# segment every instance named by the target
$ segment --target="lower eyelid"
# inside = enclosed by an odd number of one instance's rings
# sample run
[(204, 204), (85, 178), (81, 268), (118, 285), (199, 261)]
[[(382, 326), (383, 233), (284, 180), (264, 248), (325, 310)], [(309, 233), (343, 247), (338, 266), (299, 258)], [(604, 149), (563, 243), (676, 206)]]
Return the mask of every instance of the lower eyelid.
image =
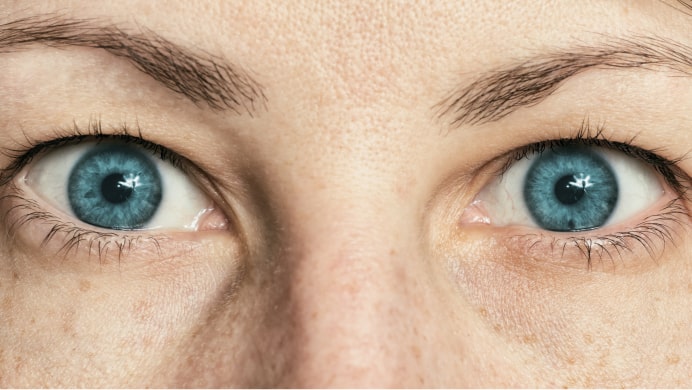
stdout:
[(61, 264), (73, 259), (90, 262), (94, 261), (101, 266), (139, 261), (150, 263), (164, 262), (168, 259), (184, 256), (199, 248), (201, 240), (200, 233), (228, 235), (227, 222), (223, 214), (214, 209), (201, 220), (199, 232), (183, 232), (153, 233), (145, 231), (99, 231), (79, 226), (60, 217), (49, 210), (37, 200), (27, 197), (23, 190), (13, 183), (6, 186), (0, 198), (0, 210), (6, 231), (4, 235), (9, 242), (5, 243), (7, 248), (21, 248), (28, 253), (41, 253), (39, 257), (33, 256), (37, 261), (41, 258), (53, 262), (57, 261)]
[(483, 223), (470, 223), (462, 225), (462, 230), (481, 240), (492, 237), (492, 245), (506, 251), (506, 255), (492, 257), (506, 261), (528, 261), (537, 266), (561, 269), (568, 268), (605, 272), (612, 272), (622, 270), (637, 270), (656, 265), (663, 256), (665, 251), (677, 249), (676, 242), (686, 236), (688, 230), (692, 225), (688, 211), (681, 198), (667, 198), (658, 203), (655, 213), (648, 211), (648, 215), (629, 225), (620, 224), (605, 230), (568, 233), (556, 233), (523, 226), (512, 226), (498, 227)]

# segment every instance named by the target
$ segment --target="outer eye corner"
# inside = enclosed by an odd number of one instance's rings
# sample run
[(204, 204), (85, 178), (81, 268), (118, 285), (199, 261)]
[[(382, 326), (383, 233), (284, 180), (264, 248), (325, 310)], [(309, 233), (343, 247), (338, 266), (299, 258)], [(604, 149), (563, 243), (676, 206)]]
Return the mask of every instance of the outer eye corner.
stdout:
[(499, 178), (487, 185), (479, 194), (477, 198), (493, 224), (502, 226), (513, 225), (524, 225), (556, 232), (574, 232), (597, 229), (621, 222), (656, 202), (662, 195), (661, 185), (651, 167), (624, 153), (600, 147), (570, 144), (548, 148), (524, 154), (522, 158), (512, 163)]
[(85, 224), (108, 230), (122, 231), (163, 229), (196, 230), (204, 212), (210, 208), (210, 202), (207, 196), (178, 168), (133, 142), (125, 142), (121, 140), (100, 140), (96, 142), (86, 141), (53, 149), (33, 162), (27, 172), (26, 185), (62, 213)]

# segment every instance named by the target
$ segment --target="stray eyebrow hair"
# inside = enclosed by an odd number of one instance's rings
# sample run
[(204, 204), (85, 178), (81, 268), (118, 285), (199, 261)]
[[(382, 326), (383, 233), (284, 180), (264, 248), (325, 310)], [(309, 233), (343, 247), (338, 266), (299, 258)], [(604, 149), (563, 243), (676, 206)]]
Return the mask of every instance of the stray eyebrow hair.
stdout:
[(649, 70), (660, 68), (676, 71), (689, 76), (692, 69), (692, 48), (681, 43), (659, 37), (635, 37), (630, 39), (619, 38), (598, 46), (581, 46), (569, 51), (559, 51), (534, 57), (515, 65), (488, 72), (470, 84), (459, 88), (437, 105), (440, 118), (450, 117), (450, 126), (456, 127), (466, 124), (477, 125), (501, 119), (522, 107), (538, 104), (556, 91), (566, 79), (592, 68), (641, 68)]
[(19, 50), (33, 44), (40, 44), (52, 47), (65, 47), (74, 46), (101, 49), (115, 56), (126, 59), (139, 70), (161, 83), (167, 88), (186, 97), (196, 104), (205, 103), (211, 108), (216, 110), (229, 109), (238, 114), (245, 112), (251, 115), (258, 104), (264, 106), (266, 99), (261, 85), (240, 69), (213, 56), (202, 53), (196, 53), (177, 45), (153, 32), (142, 28), (137, 33), (129, 33), (112, 24), (102, 25), (93, 20), (72, 19), (56, 15), (28, 17), (0, 24), (0, 53)]

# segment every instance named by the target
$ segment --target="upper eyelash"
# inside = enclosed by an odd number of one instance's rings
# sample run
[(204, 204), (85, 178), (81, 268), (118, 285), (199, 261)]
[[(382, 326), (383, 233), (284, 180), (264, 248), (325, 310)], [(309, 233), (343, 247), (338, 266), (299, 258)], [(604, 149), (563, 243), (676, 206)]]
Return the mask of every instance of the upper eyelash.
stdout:
[[(678, 195), (658, 212), (647, 217), (627, 231), (604, 234), (593, 233), (581, 235), (577, 233), (571, 234), (549, 235), (543, 232), (539, 233), (517, 234), (511, 238), (529, 251), (540, 245), (539, 250), (561, 251), (563, 258), (567, 249), (577, 250), (585, 258), (588, 269), (592, 270), (593, 260), (606, 260), (615, 261), (616, 256), (622, 258), (623, 252), (632, 252), (632, 245), (640, 245), (655, 262), (657, 250), (665, 247), (668, 242), (674, 243), (677, 232), (673, 225), (688, 227), (683, 219), (689, 212), (681, 200), (690, 200), (689, 190), (692, 180), (678, 164), (687, 158), (687, 154), (675, 159), (662, 158), (663, 149), (646, 150), (634, 145), (636, 136), (624, 142), (611, 141), (605, 134), (605, 125), (592, 126), (586, 118), (577, 131), (569, 137), (537, 142), (512, 150), (496, 174), (501, 177), (516, 162), (532, 155), (567, 146), (590, 146), (606, 148), (622, 152), (628, 156), (645, 162), (661, 175), (666, 182)], [(656, 241), (660, 240), (660, 248)]]
[[(45, 141), (33, 139), (24, 132), (24, 141), (12, 147), (2, 147), (0, 153), (12, 161), (7, 166), (0, 168), (0, 187), (11, 186), (11, 190), (0, 196), (0, 202), (13, 200), (18, 203), (8, 209), (2, 217), (6, 221), (13, 220), (7, 231), (7, 239), (12, 239), (23, 225), (36, 220), (45, 221), (53, 225), (40, 244), (43, 248), (58, 234), (65, 235), (65, 240), (55, 255), (62, 253), (66, 258), (71, 250), (77, 250), (80, 246), (88, 248), (89, 253), (95, 252), (102, 264), (110, 255), (109, 251), (116, 250), (118, 261), (137, 244), (148, 243), (154, 247), (157, 254), (161, 257), (161, 240), (166, 239), (165, 235), (140, 234), (130, 231), (109, 232), (86, 229), (65, 221), (40, 207), (34, 200), (24, 197), (22, 192), (12, 182), (18, 173), (44, 151), (60, 147), (79, 143), (90, 139), (99, 142), (109, 140), (116, 140), (127, 143), (132, 143), (149, 151), (163, 160), (184, 171), (194, 170), (193, 164), (167, 148), (147, 140), (143, 136), (141, 130), (137, 125), (134, 129), (123, 124), (117, 127), (111, 127), (105, 130), (100, 120), (90, 120), (84, 129), (75, 123), (71, 128), (58, 129)], [(8, 218), (12, 212), (20, 212), (20, 216), (16, 218)]]
[(97, 141), (108, 140), (118, 140), (122, 142), (135, 144), (153, 153), (158, 157), (180, 169), (184, 169), (185, 165), (182, 158), (177, 154), (162, 146), (147, 140), (143, 137), (141, 130), (138, 125), (133, 129), (124, 124), (105, 132), (100, 120), (89, 120), (86, 127), (79, 127), (76, 123), (70, 128), (65, 128), (54, 131), (51, 137), (44, 141), (33, 139), (24, 132), (24, 140), (13, 147), (5, 147), (0, 150), (1, 154), (11, 160), (10, 164), (5, 167), (0, 168), (0, 186), (4, 186), (14, 178), (16, 174), (42, 152), (54, 148), (75, 144), (88, 139), (93, 139)]
[(671, 160), (658, 155), (664, 150), (660, 149), (647, 150), (634, 146), (635, 136), (624, 142), (613, 141), (604, 136), (605, 126), (601, 125), (593, 127), (588, 120), (584, 120), (575, 135), (570, 138), (564, 138), (537, 142), (520, 148), (512, 152), (497, 174), (502, 176), (515, 162), (534, 154), (539, 154), (548, 149), (555, 149), (560, 147), (576, 145), (602, 147), (618, 151), (647, 163), (657, 171), (679, 196), (690, 201), (689, 190), (692, 179), (680, 168), (679, 163), (687, 158), (687, 154)]
[[(72, 128), (60, 129), (54, 132), (53, 138), (46, 141), (33, 140), (25, 134), (25, 142), (13, 148), (6, 148), (0, 152), (11, 159), (11, 163), (0, 170), (0, 187), (8, 184), (16, 174), (42, 152), (49, 149), (81, 142), (89, 138), (98, 140), (115, 139), (125, 142), (135, 143), (180, 168), (184, 167), (183, 159), (175, 153), (164, 147), (144, 139), (138, 125), (134, 130), (124, 125), (104, 131), (100, 120), (90, 120), (87, 127), (81, 128), (75, 124)], [(661, 157), (653, 151), (645, 150), (632, 145), (634, 138), (626, 142), (611, 141), (604, 136), (604, 126), (593, 128), (586, 119), (573, 137), (537, 142), (513, 151), (498, 174), (503, 174), (514, 162), (535, 153), (541, 153), (547, 148), (555, 148), (574, 144), (604, 147), (620, 151), (632, 157), (638, 158), (651, 165), (682, 198), (687, 196), (690, 179), (678, 165), (686, 156), (672, 160)], [(118, 258), (142, 237), (86, 230), (60, 221), (57, 217), (42, 211), (37, 207), (32, 208), (30, 202), (19, 196), (25, 203), (17, 207), (24, 207), (29, 212), (13, 224), (13, 230), (20, 225), (35, 219), (47, 217), (56, 224), (44, 239), (41, 245), (45, 245), (56, 233), (65, 233), (69, 237), (60, 250), (66, 252), (85, 244), (91, 249), (95, 246), (100, 258), (114, 245), (118, 251)], [(651, 234), (656, 235), (666, 241), (672, 237), (672, 232), (657, 219), (647, 225), (638, 225), (639, 229), (627, 237), (617, 234), (594, 238), (576, 237), (562, 238), (562, 245), (566, 246), (568, 241), (585, 253), (590, 268), (594, 247), (600, 254), (612, 257), (606, 248), (601, 245), (593, 245), (594, 242), (603, 241), (609, 243), (619, 253), (619, 249), (628, 249), (624, 242), (625, 238), (633, 239), (644, 247), (651, 256)], [(660, 215), (671, 215), (664, 220), (671, 221), (684, 212), (677, 208)], [(158, 237), (149, 237), (155, 245), (159, 250)], [(2, 199), (17, 195), (5, 195)], [(117, 240), (110, 239), (117, 236)]]

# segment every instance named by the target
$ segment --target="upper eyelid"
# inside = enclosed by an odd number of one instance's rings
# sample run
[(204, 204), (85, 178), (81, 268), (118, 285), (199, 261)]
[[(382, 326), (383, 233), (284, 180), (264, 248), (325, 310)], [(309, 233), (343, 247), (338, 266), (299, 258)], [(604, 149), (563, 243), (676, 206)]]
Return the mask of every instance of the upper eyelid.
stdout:
[(98, 141), (105, 140), (119, 140), (127, 143), (132, 142), (142, 146), (177, 167), (186, 171), (194, 164), (189, 160), (169, 148), (149, 140), (144, 137), (141, 130), (138, 126), (134, 128), (124, 124), (114, 127), (104, 127), (101, 121), (90, 119), (86, 126), (80, 127), (75, 124), (70, 128), (60, 128), (47, 135), (40, 138), (30, 137), (27, 132), (23, 132), (24, 141), (0, 147), (0, 152), (11, 161), (8, 166), (0, 167), (0, 186), (9, 182), (24, 166), (28, 164), (41, 153), (63, 146), (71, 145), (91, 139)]
[(658, 148), (646, 149), (636, 145), (636, 136), (624, 141), (612, 141), (605, 131), (605, 125), (592, 125), (586, 118), (578, 130), (569, 137), (536, 142), (516, 148), (505, 154), (502, 158), (504, 162), (497, 170), (496, 175), (501, 176), (517, 161), (532, 153), (540, 152), (546, 148), (558, 147), (568, 144), (575, 144), (597, 146), (619, 151), (650, 164), (680, 196), (687, 199), (691, 196), (689, 188), (692, 183), (692, 178), (678, 165), (687, 158), (687, 154), (670, 159), (661, 156), (662, 149)]
[[(190, 176), (193, 181), (203, 189), (215, 204), (225, 211), (226, 216), (237, 226), (238, 220), (236, 214), (237, 202), (231, 198), (240, 197), (247, 192), (242, 179), (236, 172), (231, 172), (232, 182), (228, 183), (215, 176), (186, 154), (180, 153), (174, 145), (169, 145), (147, 136), (137, 122), (133, 125), (122, 122), (116, 125), (103, 123), (99, 117), (90, 117), (87, 122), (78, 125), (76, 119), (70, 127), (61, 126), (36, 136), (35, 132), (23, 130), (21, 138), (4, 145), (0, 145), (0, 155), (4, 155), (9, 161), (8, 165), (0, 167), (0, 188), (14, 179), (17, 174), (35, 158), (42, 153), (61, 146), (85, 141), (89, 139), (106, 140), (118, 139), (137, 143), (148, 147), (152, 151)], [(230, 198), (226, 193), (231, 193)]]

